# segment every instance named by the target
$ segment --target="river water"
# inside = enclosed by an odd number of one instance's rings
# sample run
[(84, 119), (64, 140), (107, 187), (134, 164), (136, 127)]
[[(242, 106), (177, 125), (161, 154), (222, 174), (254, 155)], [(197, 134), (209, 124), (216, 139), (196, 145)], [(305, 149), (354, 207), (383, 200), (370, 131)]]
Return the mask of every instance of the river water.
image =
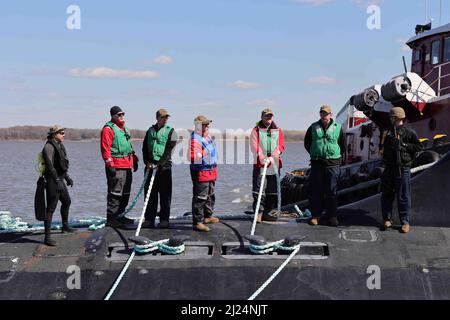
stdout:
[[(35, 169), (37, 155), (42, 149), (45, 142), (36, 142), (0, 141), (0, 211), (11, 212), (13, 216), (21, 218), (28, 222), (34, 222), (34, 195), (38, 174)], [(66, 141), (65, 145), (70, 159), (70, 166), (69, 173), (75, 183), (74, 188), (69, 188), (72, 201), (70, 212), (70, 218), (83, 218), (95, 216), (106, 217), (106, 179), (98, 141), (80, 142)], [(216, 214), (242, 213), (250, 208), (252, 203), (251, 192), (251, 182), (252, 166), (248, 164), (231, 164), (219, 165), (219, 178), (216, 186)], [(171, 215), (181, 215), (191, 210), (192, 185), (188, 164), (173, 164), (173, 195)], [(284, 167), (282, 171), (282, 177), (286, 171), (308, 166), (309, 156), (304, 149), (303, 143), (287, 143), (283, 159)], [(144, 177), (142, 160), (139, 171), (134, 174), (131, 201), (137, 193)], [(142, 198), (137, 206), (128, 216), (136, 217), (141, 215), (143, 204)], [(138, 156), (141, 160), (142, 141), (133, 141)], [(59, 204), (54, 220), (59, 220)], [(177, 147), (175, 154), (183, 153)]]

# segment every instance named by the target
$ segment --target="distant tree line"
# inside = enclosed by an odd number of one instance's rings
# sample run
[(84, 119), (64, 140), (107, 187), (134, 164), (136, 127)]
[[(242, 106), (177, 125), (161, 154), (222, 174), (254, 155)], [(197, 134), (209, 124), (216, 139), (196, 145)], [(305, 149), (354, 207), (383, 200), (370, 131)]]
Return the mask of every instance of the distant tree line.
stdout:
[[(40, 126), (14, 126), (16, 127), (4, 128), (0, 128), (0, 140), (45, 140), (50, 127)], [(76, 141), (89, 140), (100, 140), (101, 130), (97, 129), (75, 129), (67, 128), (66, 133), (66, 140)], [(305, 131), (285, 130), (283, 132), (286, 141), (293, 142), (304, 141)], [(146, 131), (142, 130), (135, 130), (131, 129), (131, 136), (135, 139), (144, 139)]]

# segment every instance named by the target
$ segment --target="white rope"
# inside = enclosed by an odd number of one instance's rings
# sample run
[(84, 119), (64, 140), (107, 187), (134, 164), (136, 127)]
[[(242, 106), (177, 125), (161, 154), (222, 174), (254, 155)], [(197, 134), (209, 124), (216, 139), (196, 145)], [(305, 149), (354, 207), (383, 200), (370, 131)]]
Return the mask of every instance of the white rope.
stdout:
[(440, 161), (437, 161), (435, 162), (421, 166), (413, 168), (412, 170), (411, 168), (411, 173), (413, 174), (427, 169), (433, 166), (434, 165), (438, 162)]
[(251, 235), (254, 235), (256, 226), (259, 209), (261, 202), (262, 194), (264, 187), (265, 181), (265, 177), (267, 172), (268, 164), (269, 166), (269, 161), (265, 161), (263, 173), (261, 178), (259, 194), (258, 195), (257, 203), (254, 214), (254, 218), (251, 233)]
[(300, 244), (295, 247), (296, 248), (286, 260), (274, 273), (248, 300), (251, 301), (255, 299), (277, 276), (287, 265), (299, 251), (300, 249)]
[[(109, 300), (119, 284), (125, 274), (136, 254), (135, 250), (133, 250), (124, 267), (108, 293), (104, 300), (107, 301)], [(140, 219), (138, 227), (136, 231), (135, 236), (139, 236), (140, 231), (145, 217), (145, 213), (150, 197), (157, 169), (154, 169), (149, 188), (146, 197), (142, 213)]]

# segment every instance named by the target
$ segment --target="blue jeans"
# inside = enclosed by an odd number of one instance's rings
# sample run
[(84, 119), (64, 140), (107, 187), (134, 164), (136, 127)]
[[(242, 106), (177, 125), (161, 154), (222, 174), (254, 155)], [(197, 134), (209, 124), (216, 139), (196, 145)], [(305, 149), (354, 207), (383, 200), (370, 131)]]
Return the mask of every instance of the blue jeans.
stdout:
[(385, 170), (381, 179), (382, 185), (382, 193), (381, 197), (382, 207), (383, 221), (392, 220), (393, 202), (396, 195), (400, 221), (404, 225), (409, 223), (409, 219), (411, 208), (411, 173), (410, 168), (403, 168), (399, 169), (397, 168), (387, 167)]
[(337, 191), (338, 179), (340, 171), (340, 166), (328, 167), (321, 165), (312, 165), (309, 180), (310, 204), (312, 216), (316, 218), (320, 217), (325, 208), (326, 215), (330, 218), (337, 216)]

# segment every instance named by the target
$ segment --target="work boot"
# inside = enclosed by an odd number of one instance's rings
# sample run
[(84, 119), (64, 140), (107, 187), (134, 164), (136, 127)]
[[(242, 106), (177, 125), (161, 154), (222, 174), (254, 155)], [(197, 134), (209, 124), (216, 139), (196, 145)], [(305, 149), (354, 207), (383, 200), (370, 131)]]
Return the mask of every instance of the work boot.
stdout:
[(388, 220), (384, 221), (384, 223), (382, 229), (385, 230), (386, 230), (392, 227), (392, 222), (389, 220)]
[(46, 246), (50, 246), (52, 247), (56, 246), (56, 241), (52, 240), (50, 236), (46, 234), (44, 239), (44, 243)]
[(72, 233), (76, 232), (76, 229), (70, 227), (68, 222), (63, 222), (62, 226), (61, 233)]
[(273, 222), (277, 221), (278, 219), (277, 217), (269, 214), (264, 214), (263, 212), (262, 217), (261, 221), (262, 219), (262, 221)]
[(155, 222), (151, 220), (147, 220), (143, 222), (142, 227), (143, 228), (148, 228), (152, 229), (155, 228)]
[(339, 226), (339, 222), (337, 218), (335, 217), (330, 217), (329, 220), (329, 224), (332, 226), (337, 227)]
[(209, 232), (210, 230), (211, 229), (204, 224), (200, 223), (197, 224), (193, 226), (193, 230), (198, 231), (205, 232)]
[(128, 218), (124, 216), (117, 219), (117, 220), (122, 223), (125, 224), (134, 224), (135, 222), (135, 220), (133, 219)]
[(399, 232), (404, 233), (409, 233), (410, 229), (410, 225), (408, 224), (404, 224), (403, 226), (402, 224), (401, 231)]
[(53, 247), (56, 246), (56, 242), (55, 241), (51, 239), (51, 222), (47, 221), (44, 222), (45, 234), (44, 243), (45, 245)]
[(126, 224), (123, 223), (116, 219), (112, 217), (108, 217), (107, 219), (106, 226), (108, 227), (117, 228), (121, 229), (125, 227)]
[(170, 227), (169, 221), (165, 220), (161, 220), (163, 221), (160, 221), (159, 226), (160, 229), (169, 229)]
[(311, 218), (310, 222), (308, 223), (313, 226), (317, 226), (319, 223), (319, 218)]
[(215, 217), (214, 217), (210, 216), (212, 217), (208, 217), (204, 219), (204, 224), (213, 224), (218, 223), (220, 222), (219, 218)]

